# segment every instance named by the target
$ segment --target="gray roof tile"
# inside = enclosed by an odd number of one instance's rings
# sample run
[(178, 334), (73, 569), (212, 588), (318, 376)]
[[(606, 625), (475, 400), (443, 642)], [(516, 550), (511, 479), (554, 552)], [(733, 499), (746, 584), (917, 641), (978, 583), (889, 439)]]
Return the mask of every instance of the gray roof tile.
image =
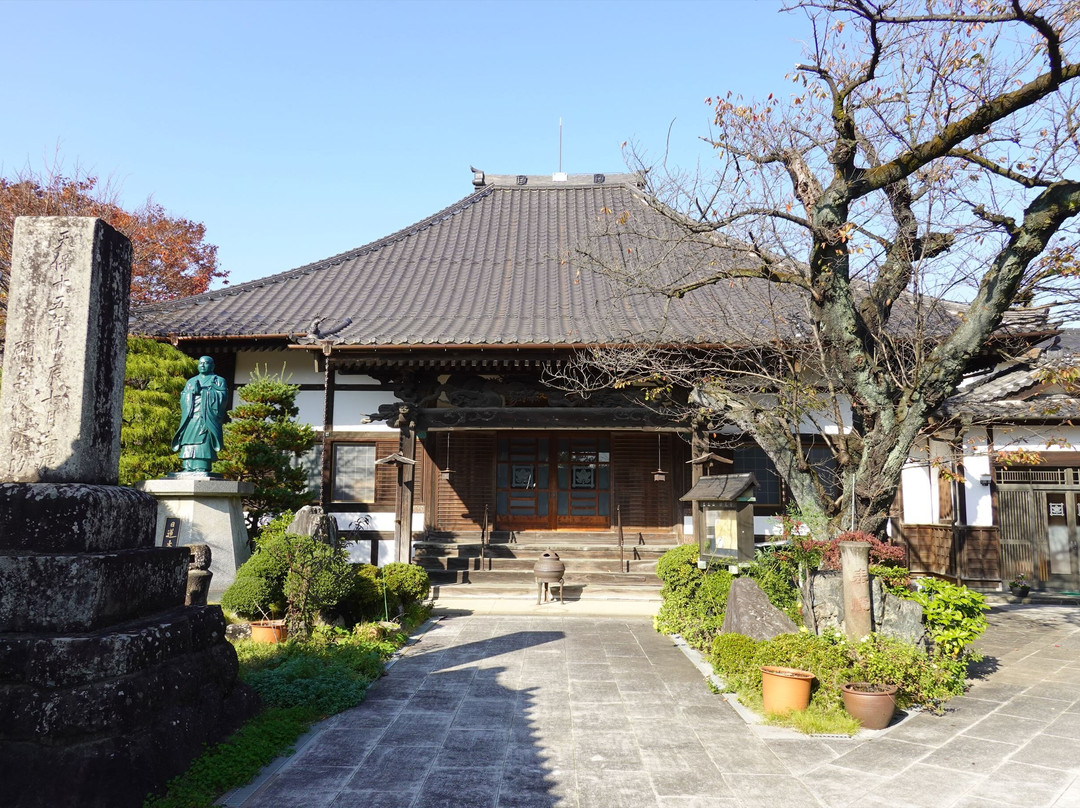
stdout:
[[(629, 293), (618, 282), (583, 267), (582, 250), (620, 270), (663, 263), (665, 273), (700, 264), (703, 256), (720, 263), (736, 261), (736, 252), (715, 245), (680, 245), (663, 261), (676, 230), (671, 220), (649, 207), (633, 175), (608, 175), (602, 185), (593, 183), (593, 175), (571, 176), (565, 183), (530, 177), (525, 185), (515, 184), (516, 177), (487, 177), (485, 185), (457, 203), (412, 226), (363, 247), (263, 279), (180, 300), (140, 307), (132, 312), (132, 331), (141, 334), (200, 338), (232, 336), (306, 335), (318, 317), (323, 332), (348, 319), (352, 322), (332, 335), (335, 342), (356, 345), (583, 345), (628, 342), (663, 329), (666, 339), (697, 343), (741, 341), (768, 324), (765, 284), (752, 282), (702, 290), (679, 301)], [(794, 324), (802, 318), (793, 299), (786, 317)], [(626, 212), (632, 217), (628, 227), (617, 226), (614, 220)], [(718, 316), (725, 310), (738, 318)]]

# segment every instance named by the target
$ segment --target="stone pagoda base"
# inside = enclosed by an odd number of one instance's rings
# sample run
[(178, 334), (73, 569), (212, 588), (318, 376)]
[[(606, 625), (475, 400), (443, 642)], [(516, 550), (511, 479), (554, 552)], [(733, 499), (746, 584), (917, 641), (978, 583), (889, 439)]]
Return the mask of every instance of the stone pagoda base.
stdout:
[(152, 496), (124, 487), (73, 483), (0, 483), (0, 716), (0, 804), (24, 806), (139, 806), (147, 795), (187, 767), (205, 744), (224, 737), (256, 709), (257, 699), (249, 689), (237, 683), (237, 655), (224, 636), (224, 620), (219, 607), (183, 607), (189, 555), (187, 549), (154, 547), (157, 504)]

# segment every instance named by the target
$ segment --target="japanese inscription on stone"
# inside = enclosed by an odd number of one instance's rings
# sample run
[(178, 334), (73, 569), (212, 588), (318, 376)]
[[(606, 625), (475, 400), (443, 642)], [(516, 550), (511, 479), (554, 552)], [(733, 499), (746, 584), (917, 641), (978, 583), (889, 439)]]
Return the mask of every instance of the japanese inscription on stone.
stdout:
[(16, 220), (8, 308), (23, 313), (7, 322), (3, 390), (0, 400), (0, 480), (19, 482), (80, 482), (116, 484), (117, 476), (130, 273), (130, 242), (101, 220), (76, 217), (21, 217)]

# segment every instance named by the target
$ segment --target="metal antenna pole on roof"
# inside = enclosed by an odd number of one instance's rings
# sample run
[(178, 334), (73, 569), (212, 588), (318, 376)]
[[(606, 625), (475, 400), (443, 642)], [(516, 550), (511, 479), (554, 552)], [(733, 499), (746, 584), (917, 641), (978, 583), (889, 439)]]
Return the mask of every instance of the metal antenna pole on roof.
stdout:
[(560, 116), (559, 121), (559, 145), (558, 168), (558, 172), (561, 173), (562, 171), (562, 119)]

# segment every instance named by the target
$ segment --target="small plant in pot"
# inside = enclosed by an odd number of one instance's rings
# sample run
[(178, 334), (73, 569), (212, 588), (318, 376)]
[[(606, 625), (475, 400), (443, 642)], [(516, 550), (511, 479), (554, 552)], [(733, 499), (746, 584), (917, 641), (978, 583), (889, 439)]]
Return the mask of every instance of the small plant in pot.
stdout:
[(281, 597), (280, 592), (275, 593), (273, 583), (265, 578), (252, 575), (238, 575), (233, 584), (222, 595), (222, 606), (250, 621), (251, 637), (252, 641), (276, 643), (286, 639), (287, 631), (284, 619), (275, 619), (275, 602), (279, 602)]
[(1022, 573), (1018, 573), (1009, 583), (1010, 593), (1015, 597), (1022, 598), (1027, 597), (1030, 591), (1030, 584)]

